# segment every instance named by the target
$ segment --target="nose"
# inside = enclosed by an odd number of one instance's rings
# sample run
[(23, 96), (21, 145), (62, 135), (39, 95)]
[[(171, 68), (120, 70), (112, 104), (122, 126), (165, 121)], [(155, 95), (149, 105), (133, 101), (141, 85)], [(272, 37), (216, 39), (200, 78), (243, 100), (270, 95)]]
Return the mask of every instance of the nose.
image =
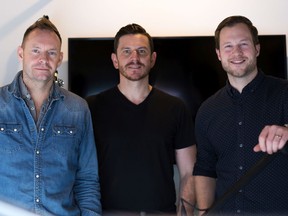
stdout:
[(238, 45), (234, 47), (233, 52), (233, 53), (238, 54), (243, 54), (243, 52), (240, 45)]
[(137, 50), (133, 50), (131, 53), (131, 58), (134, 59), (139, 59), (139, 54)]
[(39, 58), (39, 62), (42, 64), (46, 64), (48, 62), (48, 58), (46, 54), (44, 53), (42, 54), (41, 54)]

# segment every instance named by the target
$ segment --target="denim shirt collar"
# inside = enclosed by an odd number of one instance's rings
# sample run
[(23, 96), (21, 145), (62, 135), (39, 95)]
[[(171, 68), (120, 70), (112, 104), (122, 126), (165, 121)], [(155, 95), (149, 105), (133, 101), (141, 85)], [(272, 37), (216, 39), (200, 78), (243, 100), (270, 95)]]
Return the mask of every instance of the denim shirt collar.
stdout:
[[(18, 72), (15, 77), (11, 84), (9, 84), (8, 88), (11, 93), (17, 98), (23, 98), (23, 93), (25, 98), (25, 94), (29, 93), (28, 92), (27, 88), (26, 90), (25, 91), (23, 87), (21, 87), (20, 81), (21, 83), (23, 71), (22, 70)], [(51, 98), (52, 102), (54, 100), (58, 100), (65, 97), (63, 93), (61, 92), (61, 88), (57, 85), (54, 82), (51, 90), (49, 98)], [(27, 93), (26, 91), (27, 90)]]

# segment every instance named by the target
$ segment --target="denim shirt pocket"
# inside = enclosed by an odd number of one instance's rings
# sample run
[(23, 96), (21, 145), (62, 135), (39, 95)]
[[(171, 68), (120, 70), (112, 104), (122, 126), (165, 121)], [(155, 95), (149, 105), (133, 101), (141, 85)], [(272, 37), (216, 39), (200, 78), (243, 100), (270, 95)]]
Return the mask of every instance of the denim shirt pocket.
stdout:
[(22, 146), (22, 126), (21, 124), (11, 123), (0, 123), (0, 152), (3, 153), (7, 153), (11, 154), (20, 150), (21, 150)]
[(62, 156), (67, 156), (71, 154), (74, 155), (77, 151), (78, 147), (77, 146), (77, 128), (72, 126), (64, 126), (57, 125), (53, 126), (53, 145), (56, 152)]

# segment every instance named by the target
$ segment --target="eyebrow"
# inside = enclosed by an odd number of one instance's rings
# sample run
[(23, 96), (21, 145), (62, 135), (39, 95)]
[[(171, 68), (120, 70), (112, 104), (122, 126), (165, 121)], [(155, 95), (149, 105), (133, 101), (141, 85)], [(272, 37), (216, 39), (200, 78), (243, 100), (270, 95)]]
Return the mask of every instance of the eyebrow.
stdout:
[[(134, 48), (137, 49), (147, 49), (149, 48), (145, 46), (141, 46), (141, 47)], [(121, 50), (126, 49), (132, 49), (132, 48), (128, 46), (126, 47), (122, 47)]]

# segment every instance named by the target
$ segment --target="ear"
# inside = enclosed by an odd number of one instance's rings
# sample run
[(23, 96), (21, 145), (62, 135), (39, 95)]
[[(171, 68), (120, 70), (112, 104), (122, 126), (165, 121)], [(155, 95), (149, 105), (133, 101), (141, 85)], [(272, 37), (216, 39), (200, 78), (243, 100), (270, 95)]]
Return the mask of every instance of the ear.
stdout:
[(256, 52), (256, 53), (257, 58), (260, 54), (260, 44), (258, 44), (255, 46)]
[(157, 56), (157, 53), (155, 52), (153, 52), (151, 56), (151, 69), (155, 64)]
[(117, 57), (118, 56), (114, 53), (111, 54), (111, 59), (115, 68), (115, 69), (119, 69), (119, 66)]
[(215, 49), (217, 56), (219, 61), (221, 61), (221, 57), (220, 50), (219, 49)]
[(23, 61), (23, 53), (24, 55), (23, 47), (22, 46), (18, 46), (17, 53), (18, 60), (21, 62)]
[(57, 68), (62, 64), (63, 58), (63, 52), (60, 52), (60, 55), (59, 60), (57, 64)]

